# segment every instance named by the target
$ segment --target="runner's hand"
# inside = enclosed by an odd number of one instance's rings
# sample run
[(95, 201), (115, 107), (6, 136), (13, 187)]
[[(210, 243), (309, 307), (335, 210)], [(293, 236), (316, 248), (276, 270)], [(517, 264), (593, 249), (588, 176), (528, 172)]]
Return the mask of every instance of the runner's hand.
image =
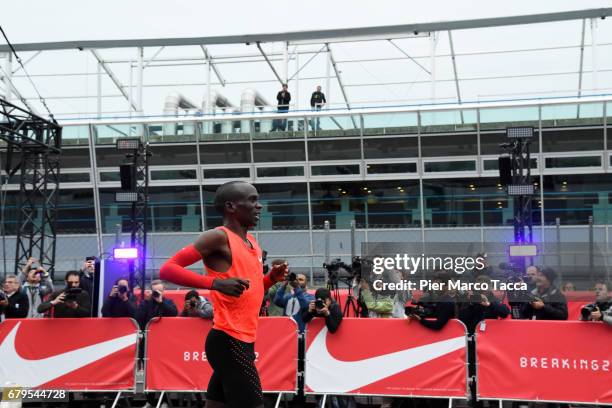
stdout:
[(213, 282), (212, 289), (218, 291), (222, 293), (230, 296), (239, 297), (245, 289), (249, 289), (249, 281), (244, 279), (236, 278), (230, 278), (228, 279), (215, 279)]

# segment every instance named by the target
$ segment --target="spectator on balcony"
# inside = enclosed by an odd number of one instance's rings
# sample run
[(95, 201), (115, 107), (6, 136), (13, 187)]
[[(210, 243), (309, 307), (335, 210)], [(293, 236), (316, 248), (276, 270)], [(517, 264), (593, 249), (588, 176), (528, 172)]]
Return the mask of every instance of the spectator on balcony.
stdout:
[(128, 278), (123, 277), (116, 280), (108, 296), (104, 302), (102, 308), (102, 317), (125, 317), (136, 318), (136, 300), (130, 288)]
[[(277, 94), (277, 113), (287, 113), (289, 109), (291, 99), (291, 95), (288, 90), (288, 84), (282, 84), (282, 89)], [(287, 120), (285, 119), (274, 119), (273, 124), (271, 131), (286, 131)]]
[[(326, 102), (325, 94), (321, 92), (321, 86), (317, 84), (316, 91), (312, 93), (310, 101), (310, 106), (313, 111), (320, 111), (327, 101)], [(320, 130), (320, 118), (316, 117), (318, 118), (310, 120), (310, 124), (313, 130)]]
[(4, 314), (4, 318), (23, 318), (27, 317), (29, 307), (28, 296), (20, 290), (20, 284), (16, 275), (7, 275), (3, 283), (2, 291), (0, 293), (0, 315)]

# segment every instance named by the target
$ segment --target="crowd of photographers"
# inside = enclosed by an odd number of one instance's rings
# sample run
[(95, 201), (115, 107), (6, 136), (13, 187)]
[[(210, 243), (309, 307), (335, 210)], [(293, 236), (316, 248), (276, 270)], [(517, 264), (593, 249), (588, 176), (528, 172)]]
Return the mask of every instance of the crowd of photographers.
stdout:
[[(556, 286), (557, 276), (553, 268), (529, 266), (521, 278), (527, 288), (521, 295), (500, 299), (491, 290), (448, 290), (449, 284), (439, 285), (436, 289), (423, 292), (417, 301), (410, 290), (374, 290), (372, 282), (361, 274), (362, 261), (357, 257), (350, 266), (336, 260), (325, 266), (329, 275), (327, 288), (317, 288), (314, 294), (310, 294), (306, 275), (291, 272), (287, 260), (281, 259), (272, 260), (271, 267), (285, 269), (286, 279), (269, 289), (262, 305), (262, 315), (291, 317), (297, 323), (300, 333), (304, 332), (307, 324), (315, 317), (323, 318), (330, 333), (337, 332), (344, 316), (357, 314), (361, 317), (410, 319), (432, 330), (441, 330), (453, 317), (461, 320), (468, 329), (468, 347), (474, 348), (474, 334), (479, 323), (486, 319), (506, 318), (538, 320), (568, 320), (568, 307), (564, 292), (574, 290), (573, 285), (564, 284), (563, 290)], [(55, 288), (48, 273), (35, 259), (31, 257), (18, 275), (6, 275), (0, 293), (0, 319), (19, 318), (78, 318), (98, 315), (93, 306), (94, 293), (95, 257), (87, 257), (80, 271), (70, 271), (65, 274), (63, 287)], [(101, 307), (102, 317), (130, 317), (135, 319), (143, 331), (153, 318), (178, 316), (213, 319), (214, 313), (211, 302), (194, 290), (187, 292), (180, 312), (174, 301), (164, 296), (165, 286), (161, 280), (153, 280), (142, 301), (138, 303), (127, 277), (121, 277), (115, 281)], [(612, 326), (612, 301), (610, 284), (599, 280), (594, 286), (594, 297), (592, 302), (581, 307), (580, 321), (601, 321)], [(473, 282), (490, 284), (492, 279), (499, 279), (493, 268), (488, 265), (476, 275), (466, 274), (465, 278)], [(339, 304), (336, 291), (339, 280), (351, 287), (353, 294), (345, 305)], [(396, 283), (409, 278), (402, 270), (385, 271), (384, 281)], [(445, 272), (438, 272), (433, 276), (432, 283), (447, 283), (457, 277)], [(333, 397), (334, 406), (353, 406), (354, 402), (351, 397)], [(383, 407), (399, 406), (396, 398), (383, 398)], [(470, 377), (475, 376), (475, 365), (473, 361), (469, 364)], [(156, 399), (151, 395), (146, 397), (151, 405)], [(434, 406), (440, 401), (428, 401), (429, 406)], [(345, 276), (340, 273), (343, 268)]]

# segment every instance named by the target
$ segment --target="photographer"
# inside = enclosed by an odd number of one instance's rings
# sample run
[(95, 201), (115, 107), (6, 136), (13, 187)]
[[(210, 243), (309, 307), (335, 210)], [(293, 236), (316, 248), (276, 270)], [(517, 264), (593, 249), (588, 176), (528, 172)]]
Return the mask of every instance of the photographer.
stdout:
[(95, 268), (95, 256), (87, 256), (81, 269), (80, 278), (81, 284), (81, 288), (87, 292), (91, 298), (93, 295), (94, 282)]
[(4, 281), (2, 291), (0, 291), (0, 315), (4, 314), (4, 318), (23, 318), (27, 317), (29, 304), (27, 295), (21, 291), (19, 281), (15, 275), (7, 275)]
[[(363, 276), (359, 283), (359, 298), (360, 302), (368, 312), (368, 317), (375, 318), (406, 318), (405, 311), (405, 304), (412, 298), (412, 294), (410, 290), (398, 291), (387, 290), (371, 292), (370, 283)], [(396, 270), (391, 270), (386, 272), (382, 281), (388, 283), (399, 283), (404, 277), (403, 272)]]
[(536, 287), (530, 293), (530, 300), (521, 306), (521, 319), (544, 320), (567, 320), (568, 316), (567, 301), (565, 297), (558, 288), (552, 285), (556, 277), (556, 272), (552, 268), (546, 267), (537, 272), (535, 279), (535, 283)]
[[(282, 286), (283, 286), (284, 282), (278, 282), (268, 289), (266, 296), (269, 301), (269, 304), (267, 308), (267, 316), (284, 316), (284, 307), (277, 306), (274, 301), (276, 294)], [(283, 259), (276, 259), (272, 261), (272, 268), (275, 270), (279, 268), (283, 269), (286, 266), (282, 266), (287, 262)]]
[(447, 322), (455, 316), (455, 310), (454, 301), (448, 292), (448, 284), (450, 279), (447, 273), (443, 272), (439, 272), (434, 276), (433, 283), (441, 284), (441, 289), (431, 291), (420, 300), (421, 307), (407, 307), (406, 314), (412, 319), (418, 320), (422, 326), (435, 330), (440, 330), (445, 326)]
[[(495, 297), (492, 291), (474, 291), (464, 299), (459, 299), (464, 301), (459, 304), (459, 312), (458, 317), (466, 326), (469, 334), (473, 334), (478, 323), (485, 319), (491, 319), (506, 318), (510, 312), (509, 308)], [(491, 287), (491, 279), (485, 275), (481, 275), (476, 278), (475, 282), (481, 284), (487, 284), (488, 287)]]
[(170, 299), (166, 299), (162, 296), (165, 288), (163, 282), (160, 280), (153, 280), (151, 283), (151, 295), (139, 305), (137, 312), (136, 318), (142, 330), (145, 330), (148, 322), (155, 317), (176, 317), (178, 314), (177, 308), (174, 302)]
[(595, 291), (595, 302), (582, 307), (580, 319), (582, 321), (603, 321), (612, 325), (612, 299), (609, 294), (609, 287), (607, 283), (603, 281), (598, 281), (595, 285), (594, 289)]
[(26, 264), (22, 269), (22, 273), (19, 275), (18, 280), (22, 287), (21, 292), (27, 296), (29, 305), (27, 318), (39, 318), (43, 317), (43, 314), (37, 311), (39, 306), (41, 305), (48, 295), (52, 293), (54, 289), (53, 284), (49, 275), (36, 259), (32, 258), (29, 258)]
[(526, 275), (525, 282), (529, 291), (533, 291), (536, 287), (537, 277), (539, 273), (539, 269), (536, 265), (532, 265), (526, 268)]
[(51, 296), (51, 300), (41, 303), (37, 309), (38, 313), (45, 313), (49, 312), (49, 316), (53, 318), (78, 318), (90, 316), (90, 299), (89, 294), (80, 288), (80, 274), (76, 271), (68, 271), (65, 277), (66, 287), (62, 290), (54, 292)]
[(102, 308), (102, 317), (128, 317), (135, 318), (136, 314), (136, 300), (130, 289), (128, 278), (124, 277), (116, 280), (107, 298), (104, 302)]
[[(290, 273), (287, 261), (278, 266), (274, 265), (273, 268), (285, 269), (287, 273), (285, 282), (281, 285), (274, 298), (274, 305), (284, 308), (284, 315), (292, 317), (298, 325), (300, 333), (304, 331), (305, 324), (302, 319), (302, 315), (303, 311), (307, 310), (310, 302), (314, 300), (313, 295), (307, 293), (307, 280), (305, 275), (301, 274)], [(288, 286), (292, 288), (293, 293), (287, 293)]]
[(191, 290), (186, 293), (184, 307), (180, 315), (182, 317), (198, 317), (206, 319), (213, 319), (213, 305), (209, 300), (202, 296), (200, 296), (196, 290)]
[(325, 288), (318, 288), (315, 293), (315, 300), (310, 301), (308, 305), (308, 309), (304, 310), (302, 314), (302, 319), (305, 325), (315, 317), (324, 317), (326, 325), (330, 333), (335, 333), (340, 326), (343, 316), (340, 306), (332, 299), (330, 291)]

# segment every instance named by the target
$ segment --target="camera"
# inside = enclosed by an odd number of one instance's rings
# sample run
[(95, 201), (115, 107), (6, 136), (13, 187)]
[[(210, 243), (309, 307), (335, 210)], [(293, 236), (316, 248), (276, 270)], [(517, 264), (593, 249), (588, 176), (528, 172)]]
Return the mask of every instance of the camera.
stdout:
[(152, 297), (155, 299), (159, 299), (161, 296), (162, 295), (160, 291), (156, 290), (153, 290), (152, 293)]
[(298, 279), (296, 273), (292, 272), (291, 272), (287, 275), (286, 279), (288, 282), (292, 282)]
[(424, 318), (431, 317), (434, 315), (434, 311), (423, 302), (416, 302), (412, 301), (411, 304), (405, 306), (405, 310), (404, 311), (407, 316), (414, 315), (419, 316), (417, 317)]
[(123, 285), (119, 285), (118, 288), (118, 293), (122, 295), (128, 292), (128, 290), (127, 286)]
[(198, 302), (197, 299), (193, 298), (189, 300), (189, 304), (191, 308), (195, 308), (196, 307)]
[(581, 309), (581, 315), (584, 320), (586, 320), (590, 318), (591, 313), (596, 311), (598, 308), (596, 304), (586, 304), (588, 305), (584, 305)]
[(65, 293), (65, 297), (64, 301), (67, 302), (73, 302), (77, 300), (77, 296), (82, 293), (82, 289), (80, 288), (69, 288), (63, 293)]
[(315, 307), (318, 311), (319, 310), (325, 307), (325, 304), (323, 299), (317, 298), (315, 301)]

